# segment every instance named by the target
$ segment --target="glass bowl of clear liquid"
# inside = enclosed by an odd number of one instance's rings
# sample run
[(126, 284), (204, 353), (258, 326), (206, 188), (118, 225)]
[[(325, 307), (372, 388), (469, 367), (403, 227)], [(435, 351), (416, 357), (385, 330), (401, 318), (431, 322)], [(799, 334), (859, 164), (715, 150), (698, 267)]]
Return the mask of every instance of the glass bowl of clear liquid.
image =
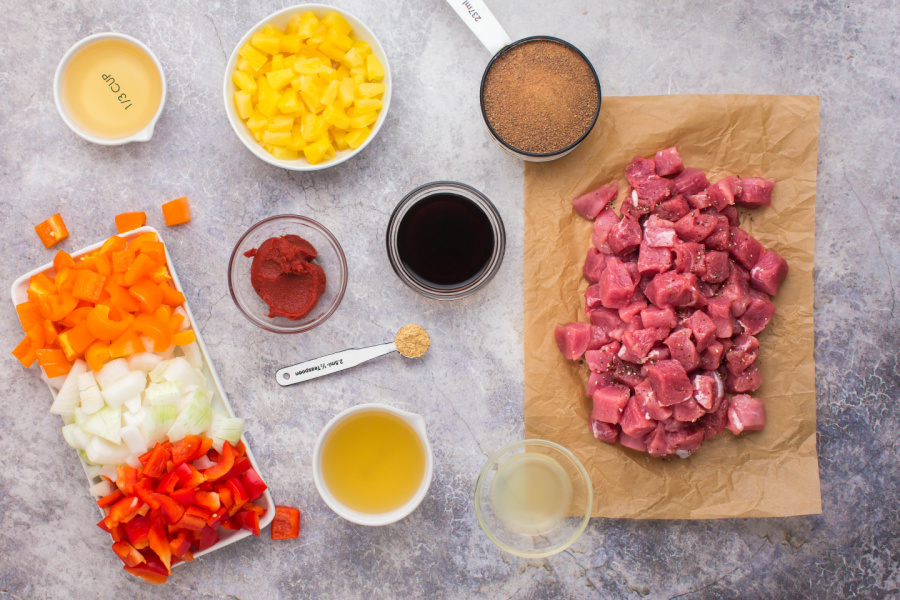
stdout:
[(567, 449), (553, 442), (536, 439), (528, 439), (509, 444), (491, 456), (481, 471), (476, 484), (474, 501), (476, 516), (481, 527), (490, 539), (502, 550), (521, 557), (536, 558), (554, 555), (568, 548), (586, 530), (593, 503), (593, 489), (587, 472), (579, 460)]

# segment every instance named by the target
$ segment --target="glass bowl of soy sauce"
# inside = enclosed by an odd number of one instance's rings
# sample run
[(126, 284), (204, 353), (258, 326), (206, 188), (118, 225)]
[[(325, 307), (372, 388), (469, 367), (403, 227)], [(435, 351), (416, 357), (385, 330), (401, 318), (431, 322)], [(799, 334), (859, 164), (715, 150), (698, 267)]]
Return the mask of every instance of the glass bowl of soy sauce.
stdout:
[(420, 186), (406, 195), (395, 208), (388, 225), (386, 240), (389, 259), (394, 270), (405, 284), (422, 295), (436, 300), (452, 300), (462, 298), (476, 292), (488, 284), (500, 268), (505, 251), (506, 235), (502, 220), (496, 208), (484, 194), (468, 185), (449, 181), (437, 181)]

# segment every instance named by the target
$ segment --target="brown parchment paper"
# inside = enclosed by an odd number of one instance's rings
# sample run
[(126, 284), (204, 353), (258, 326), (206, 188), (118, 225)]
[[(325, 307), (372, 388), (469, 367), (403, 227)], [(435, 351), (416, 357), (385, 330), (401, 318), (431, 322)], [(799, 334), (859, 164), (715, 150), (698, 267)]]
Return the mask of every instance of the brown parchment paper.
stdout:
[[(553, 440), (570, 449), (584, 463), (594, 486), (593, 516), (618, 518), (697, 519), (782, 516), (821, 513), (821, 503), (816, 450), (816, 421), (813, 310), (814, 227), (819, 98), (812, 96), (692, 96), (604, 97), (597, 124), (587, 139), (568, 156), (548, 163), (525, 163), (525, 288), (525, 436)], [(574, 213), (570, 200), (614, 179), (620, 179), (620, 204), (627, 185), (623, 171), (634, 155), (647, 156), (676, 144), (686, 166), (701, 168), (713, 182), (730, 173), (776, 179), (771, 208), (741, 211), (741, 227), (789, 261), (789, 275), (774, 300), (778, 312), (760, 337), (759, 363), (765, 382), (754, 395), (764, 400), (768, 420), (763, 432), (734, 436), (728, 431), (705, 443), (692, 458), (665, 460), (593, 439), (587, 424), (592, 402), (584, 393), (588, 367), (563, 359), (554, 340), (554, 326), (576, 320), (585, 321), (582, 267), (591, 239), (591, 223)]]

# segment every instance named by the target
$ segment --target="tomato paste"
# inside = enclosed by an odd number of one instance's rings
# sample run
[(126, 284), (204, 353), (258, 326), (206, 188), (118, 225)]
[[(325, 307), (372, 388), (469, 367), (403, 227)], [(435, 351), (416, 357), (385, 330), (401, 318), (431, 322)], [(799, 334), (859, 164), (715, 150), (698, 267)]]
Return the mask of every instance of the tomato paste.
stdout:
[(260, 247), (246, 252), (245, 256), (253, 258), (251, 269), (251, 283), (254, 289), (270, 308), (269, 317), (285, 317), (292, 320), (302, 319), (315, 307), (326, 286), (326, 277), (322, 268), (312, 261), (317, 255), (315, 248), (306, 240), (296, 235), (289, 234), (284, 236), (270, 238), (263, 242)]

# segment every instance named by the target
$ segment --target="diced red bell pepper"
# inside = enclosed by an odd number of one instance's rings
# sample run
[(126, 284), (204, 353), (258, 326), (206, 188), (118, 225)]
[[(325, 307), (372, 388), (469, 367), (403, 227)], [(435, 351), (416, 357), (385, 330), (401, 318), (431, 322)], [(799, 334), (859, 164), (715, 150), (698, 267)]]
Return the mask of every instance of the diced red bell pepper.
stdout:
[(125, 541), (113, 542), (112, 548), (118, 557), (129, 567), (134, 567), (142, 563), (146, 562), (146, 560), (138, 551), (138, 550), (129, 543)]
[(233, 494), (230, 488), (229, 488), (224, 484), (216, 486), (216, 490), (219, 495), (220, 499), (221, 505), (228, 509), (229, 509), (233, 506), (234, 502)]
[(175, 489), (179, 482), (177, 473), (174, 471), (163, 476), (156, 488), (155, 492), (162, 494), (170, 494), (175, 491)]
[(226, 483), (226, 488), (231, 490), (234, 503), (229, 510), (229, 515), (233, 516), (242, 509), (245, 504), (249, 501), (249, 497), (242, 483), (236, 478), (229, 478)]
[(149, 535), (149, 547), (156, 553), (160, 560), (166, 568), (167, 572), (171, 572), (171, 549), (166, 531), (161, 519), (157, 518), (153, 522), (150, 528)]
[(119, 500), (124, 497), (123, 493), (120, 489), (116, 489), (111, 493), (101, 498), (97, 502), (98, 506), (103, 507), (109, 506), (115, 503)]
[(178, 526), (184, 529), (188, 529), (194, 531), (200, 531), (206, 526), (207, 522), (211, 515), (210, 512), (198, 507), (192, 506), (186, 509), (183, 518), (178, 522)]
[(216, 492), (209, 492), (200, 490), (196, 490), (194, 502), (193, 503), (212, 512), (217, 511), (221, 506), (221, 502), (219, 496)]
[(234, 462), (232, 469), (222, 478), (226, 480), (231, 477), (236, 477), (244, 473), (253, 466), (248, 457), (237, 457)]
[(157, 499), (152, 487), (152, 480), (146, 477), (139, 480), (133, 487), (135, 495), (136, 495), (153, 510), (156, 510), (160, 508), (160, 503)]
[(266, 509), (260, 505), (254, 504), (251, 502), (246, 504), (245, 504), (242, 510), (246, 511), (248, 510), (254, 512), (261, 518), (265, 515)]
[(192, 488), (186, 488), (171, 493), (169, 496), (171, 498), (176, 502), (185, 507), (192, 506), (195, 502), (195, 490)]
[(154, 498), (159, 502), (162, 511), (169, 523), (175, 524), (180, 522), (183, 516), (185, 510), (183, 507), (170, 497), (162, 494), (154, 494)]
[(195, 454), (190, 460), (190, 462), (194, 461), (207, 454), (212, 446), (214, 440), (211, 438), (201, 438), (201, 444)]
[(237, 530), (241, 529), (241, 527), (237, 520), (233, 518), (229, 518), (222, 522), (221, 528), (228, 530)]
[(192, 465), (188, 463), (182, 463), (173, 471), (180, 481), (182, 488), (195, 488), (205, 481), (204, 475), (202, 474)]
[(238, 444), (235, 447), (235, 456), (245, 456), (246, 452), (246, 447), (243, 441), (244, 440), (239, 440)]
[(165, 472), (166, 463), (170, 456), (170, 449), (158, 442), (151, 452), (146, 462), (143, 460), (144, 466), (143, 474), (147, 477), (154, 478), (160, 478)]
[(110, 534), (114, 542), (122, 541), (125, 537), (124, 528), (123, 524), (118, 524), (110, 529)]
[(189, 435), (173, 446), (172, 451), (172, 460), (176, 466), (191, 460), (201, 445), (201, 439), (197, 436)]
[(189, 552), (192, 541), (188, 531), (180, 531), (174, 538), (169, 541), (172, 554), (179, 559), (183, 559), (185, 553)]
[(208, 481), (213, 481), (224, 477), (233, 467), (235, 458), (233, 446), (229, 442), (225, 441), (221, 455), (217, 461), (217, 464), (203, 471), (204, 478)]
[(248, 501), (252, 502), (253, 501), (260, 497), (267, 488), (267, 486), (252, 467), (241, 476), (240, 480), (248, 496)]
[(152, 523), (151, 517), (147, 514), (146, 516), (136, 517), (123, 525), (125, 535), (130, 543), (139, 550), (148, 547), (149, 541), (149, 534)]
[(295, 508), (286, 506), (275, 506), (275, 515), (270, 528), (271, 539), (276, 540), (297, 538), (299, 534), (301, 515), (299, 510)]
[(205, 526), (201, 531), (198, 547), (200, 551), (205, 550), (217, 543), (220, 538), (216, 530), (209, 526)]
[(120, 490), (126, 495), (134, 495), (134, 486), (137, 482), (139, 475), (138, 471), (134, 468), (128, 465), (118, 465), (116, 469), (117, 473), (116, 486)]
[(210, 518), (207, 521), (207, 526), (212, 528), (214, 530), (218, 529), (228, 518), (228, 510), (226, 507), (222, 506), (211, 514)]
[(150, 584), (162, 584), (166, 582), (169, 573), (165, 566), (161, 561), (154, 553), (144, 550), (141, 554), (145, 557), (146, 562), (134, 567), (123, 567), (127, 572), (135, 576), (140, 577)]
[(125, 523), (137, 516), (143, 503), (137, 496), (127, 496), (114, 504), (105, 520), (106, 525), (111, 529), (121, 523)]
[(236, 514), (235, 518), (242, 528), (246, 529), (258, 537), (260, 536), (259, 516), (256, 512), (244, 510)]

